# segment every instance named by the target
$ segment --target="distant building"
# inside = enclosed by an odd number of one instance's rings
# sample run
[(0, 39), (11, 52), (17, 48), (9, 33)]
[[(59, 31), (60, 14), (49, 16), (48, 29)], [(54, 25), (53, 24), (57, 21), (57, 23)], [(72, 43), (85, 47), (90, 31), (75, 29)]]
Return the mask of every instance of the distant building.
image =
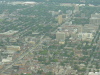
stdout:
[(83, 56), (82, 51), (83, 50), (74, 50), (74, 54), (75, 56), (82, 57)]
[(65, 36), (66, 37), (64, 32), (57, 32), (56, 35), (56, 40), (60, 42), (58, 43), (64, 44), (65, 40)]
[(58, 31), (62, 31), (62, 27), (58, 27)]
[(100, 13), (94, 13), (96, 14), (91, 14), (91, 18), (94, 17), (96, 18), (100, 18)]
[(100, 23), (100, 18), (90, 18), (90, 24), (97, 25), (99, 25)]
[(75, 13), (79, 12), (79, 5), (75, 5), (74, 7), (74, 11), (73, 12)]
[(12, 52), (12, 50), (8, 50), (1, 53), (4, 54), (13, 55), (15, 53), (14, 49)]
[(65, 6), (72, 7), (74, 5), (70, 3), (60, 3), (60, 6)]
[(94, 13), (96, 14), (91, 14), (90, 23), (90, 24), (95, 25), (99, 25), (100, 23), (100, 13)]
[(4, 65), (1, 61), (0, 64), (0, 69), (2, 69)]
[(58, 16), (59, 12), (55, 11), (50, 11), (48, 12), (52, 14), (52, 17), (54, 17)]
[(1, 33), (0, 32), (0, 37), (8, 37), (13, 35), (17, 33), (19, 31), (10, 30), (9, 31)]
[(2, 63), (9, 64), (11, 61), (12, 63), (12, 57), (8, 57), (10, 58), (2, 59)]
[(10, 37), (9, 42), (18, 42), (16, 41), (20, 38), (16, 36), (14, 37)]
[(100, 75), (100, 72), (89, 72), (89, 74), (87, 75)]
[(62, 15), (59, 15), (58, 18), (58, 24), (62, 24), (63, 20)]
[(93, 37), (93, 34), (91, 33), (78, 33), (78, 38), (82, 40), (83, 41), (92, 41)]
[(60, 42), (59, 40), (59, 44), (65, 44), (65, 40), (61, 40)]
[(68, 34), (70, 35), (77, 34), (75, 33), (82, 32), (82, 26), (80, 25), (66, 25), (62, 27), (63, 31), (70, 33)]
[(8, 50), (19, 51), (21, 50), (20, 47), (21, 46), (7, 46), (6, 49)]
[(98, 28), (98, 26), (97, 25), (93, 25), (87, 24), (82, 27), (82, 32), (92, 33), (96, 33), (96, 32)]
[(25, 2), (21, 1), (17, 1), (15, 2), (11, 2), (8, 4), (17, 5), (19, 4), (24, 5), (33, 5), (38, 3), (34, 2)]

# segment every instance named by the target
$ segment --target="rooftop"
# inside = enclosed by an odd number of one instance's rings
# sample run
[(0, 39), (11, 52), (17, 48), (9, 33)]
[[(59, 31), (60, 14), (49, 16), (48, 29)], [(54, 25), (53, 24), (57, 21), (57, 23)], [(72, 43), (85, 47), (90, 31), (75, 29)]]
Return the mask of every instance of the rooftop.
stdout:
[(12, 35), (18, 32), (19, 31), (10, 30), (9, 31), (1, 33), (0, 34), (1, 35)]

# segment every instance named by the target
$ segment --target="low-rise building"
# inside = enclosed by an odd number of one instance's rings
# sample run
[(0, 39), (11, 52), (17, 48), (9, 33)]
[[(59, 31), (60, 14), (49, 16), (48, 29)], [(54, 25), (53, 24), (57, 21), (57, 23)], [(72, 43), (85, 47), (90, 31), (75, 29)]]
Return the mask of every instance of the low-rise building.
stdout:
[(12, 61), (12, 57), (9, 57), (5, 59), (2, 59), (2, 63), (7, 64), (11, 63)]
[(78, 38), (82, 40), (83, 41), (92, 41), (93, 37), (94, 37), (92, 33), (78, 33)]
[(6, 50), (11, 50), (18, 51), (22, 50), (20, 48), (20, 46), (8, 46), (7, 45)]
[(95, 25), (99, 25), (100, 23), (100, 13), (94, 13), (96, 14), (91, 14), (90, 23), (91, 24)]
[(100, 75), (100, 72), (89, 72), (89, 74), (87, 75)]
[(1, 33), (0, 32), (0, 36), (9, 36), (13, 35), (19, 31), (9, 30), (9, 31)]

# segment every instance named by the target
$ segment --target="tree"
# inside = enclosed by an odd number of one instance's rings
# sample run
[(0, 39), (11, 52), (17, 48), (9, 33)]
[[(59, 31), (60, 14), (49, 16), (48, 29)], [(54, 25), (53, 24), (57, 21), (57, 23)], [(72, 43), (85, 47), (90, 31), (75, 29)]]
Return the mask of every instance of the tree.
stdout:
[(53, 72), (47, 72), (46, 75), (54, 75)]
[(43, 70), (38, 70), (38, 72), (36, 73), (42, 74), (43, 72)]

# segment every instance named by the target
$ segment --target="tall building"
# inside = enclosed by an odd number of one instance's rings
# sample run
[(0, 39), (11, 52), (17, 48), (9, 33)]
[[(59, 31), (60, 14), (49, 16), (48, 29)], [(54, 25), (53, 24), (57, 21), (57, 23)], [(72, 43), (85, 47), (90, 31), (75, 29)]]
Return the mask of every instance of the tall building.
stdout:
[(65, 33), (63, 32), (57, 32), (56, 35), (56, 40), (60, 42), (58, 43), (64, 44), (65, 42)]
[(58, 24), (62, 24), (63, 20), (62, 15), (58, 15)]

